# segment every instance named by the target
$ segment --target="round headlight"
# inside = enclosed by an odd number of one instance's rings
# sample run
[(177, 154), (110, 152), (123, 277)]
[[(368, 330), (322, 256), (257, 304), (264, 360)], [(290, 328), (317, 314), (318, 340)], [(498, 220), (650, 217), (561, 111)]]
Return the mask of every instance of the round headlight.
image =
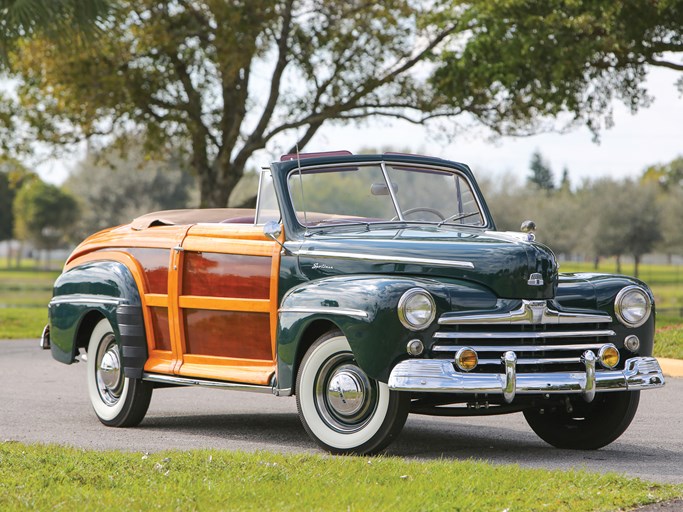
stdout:
[(424, 329), (431, 324), (435, 317), (436, 311), (434, 300), (430, 294), (426, 290), (419, 288), (414, 288), (405, 292), (398, 302), (398, 315), (401, 322), (406, 328), (416, 331)]
[(617, 295), (615, 301), (615, 312), (619, 320), (628, 327), (637, 327), (646, 322), (650, 314), (652, 304), (650, 299), (646, 292), (640, 287), (633, 285), (623, 288)]

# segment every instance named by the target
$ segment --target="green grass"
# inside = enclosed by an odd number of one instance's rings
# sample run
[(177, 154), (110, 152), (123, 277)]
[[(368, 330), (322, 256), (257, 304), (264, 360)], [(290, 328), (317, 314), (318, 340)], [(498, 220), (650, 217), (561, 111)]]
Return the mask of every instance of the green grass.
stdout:
[(575, 511), (613, 511), (683, 496), (683, 486), (655, 484), (614, 474), (603, 475), (580, 471), (525, 469), (515, 465), (504, 466), (472, 461), (410, 461), (397, 458), (335, 457), (215, 451), (175, 451), (152, 454), (89, 451), (64, 447), (1, 443), (0, 448), (0, 509), (5, 510), (281, 510), (388, 510), (392, 511), (445, 510), (511, 511), (530, 510)]
[(47, 324), (47, 307), (39, 308), (30, 307), (28, 308), (0, 308), (0, 339), (12, 339), (39, 338), (45, 325)]

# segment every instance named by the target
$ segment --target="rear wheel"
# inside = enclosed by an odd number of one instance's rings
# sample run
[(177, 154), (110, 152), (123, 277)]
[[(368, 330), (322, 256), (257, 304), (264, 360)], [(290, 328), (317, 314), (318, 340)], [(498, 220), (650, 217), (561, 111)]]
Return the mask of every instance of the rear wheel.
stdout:
[(589, 450), (597, 449), (609, 444), (618, 438), (627, 428), (634, 417), (638, 407), (640, 391), (622, 392), (598, 393), (592, 402), (587, 403), (581, 399), (569, 402), (569, 406), (540, 409), (532, 409), (524, 411), (525, 418), (532, 429), (541, 439), (558, 448)]
[(87, 382), (90, 401), (97, 416), (102, 423), (108, 426), (121, 427), (127, 427), (134, 426), (140, 423), (146, 414), (150, 401), (153, 388), (152, 384), (138, 379), (125, 378), (122, 363), (120, 348), (110, 323), (107, 319), (102, 319), (96, 326), (91, 335), (88, 347), (87, 370)]
[(299, 415), (306, 431), (320, 446), (333, 453), (342, 454), (348, 453), (365, 454), (375, 453), (383, 449), (398, 436), (406, 420), (410, 405), (410, 398), (408, 394), (389, 390), (387, 385), (369, 377), (356, 363), (347, 340), (340, 332), (332, 332), (324, 335), (315, 342), (307, 352), (298, 371), (296, 389)]

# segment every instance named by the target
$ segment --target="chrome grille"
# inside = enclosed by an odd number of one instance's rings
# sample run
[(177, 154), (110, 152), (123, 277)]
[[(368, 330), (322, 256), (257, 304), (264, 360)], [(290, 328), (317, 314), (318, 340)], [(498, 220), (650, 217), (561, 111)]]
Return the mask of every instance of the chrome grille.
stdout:
[(502, 359), (506, 351), (513, 351), (517, 357), (517, 363), (521, 372), (571, 371), (583, 369), (582, 356), (588, 349), (597, 356), (599, 349), (607, 343), (614, 343), (616, 334), (607, 324), (612, 321), (611, 316), (592, 312), (582, 313), (568, 313), (555, 311), (544, 301), (523, 301), (519, 308), (511, 312), (460, 315), (446, 312), (439, 320), (440, 330), (434, 334), (434, 343), (431, 348), (432, 357), (440, 359), (453, 358), (459, 349), (468, 347), (476, 351), (480, 361), (473, 372), (500, 372), (504, 367)]

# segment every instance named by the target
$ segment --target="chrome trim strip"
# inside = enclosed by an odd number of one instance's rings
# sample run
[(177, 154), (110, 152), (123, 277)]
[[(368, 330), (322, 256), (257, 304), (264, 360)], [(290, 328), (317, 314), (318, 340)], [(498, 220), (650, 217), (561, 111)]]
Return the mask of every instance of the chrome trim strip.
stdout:
[(51, 299), (49, 304), (60, 304), (64, 303), (77, 304), (107, 304), (118, 305), (124, 303), (126, 300), (97, 295), (77, 294), (73, 294), (71, 295), (65, 295), (54, 297)]
[(282, 313), (301, 314), (314, 314), (314, 313), (343, 315), (361, 318), (368, 318), (369, 314), (365, 311), (353, 309), (345, 308), (321, 307), (321, 308), (294, 307), (282, 308), (278, 311), (281, 315)]
[(248, 391), (266, 393), (270, 394), (274, 393), (274, 388), (270, 386), (255, 385), (227, 382), (214, 381), (195, 378), (182, 377), (148, 373), (143, 373), (143, 380), (153, 382), (183, 386), (198, 386), (240, 391)]
[(545, 300), (536, 301), (524, 300), (518, 309), (508, 312), (460, 315), (456, 313), (444, 313), (437, 322), (441, 325), (484, 325), (493, 324), (516, 325), (544, 325), (590, 323), (605, 323), (612, 322), (612, 318), (608, 315), (602, 314), (596, 314), (565, 312), (560, 312), (550, 308)]
[(322, 256), (355, 259), (361, 259), (375, 261), (380, 261), (386, 263), (403, 263), (426, 264), (444, 265), (465, 268), (474, 268), (474, 263), (466, 261), (448, 260), (410, 257), (392, 256), (373, 254), (366, 254), (346, 252), (328, 251), (313, 251), (305, 249), (292, 252), (296, 256), (309, 256), (311, 257)]
[(593, 331), (587, 331), (539, 332), (440, 332), (436, 332), (433, 337), (436, 339), (517, 339), (566, 338), (581, 338), (604, 337), (614, 336), (617, 334), (612, 330), (597, 330)]
[[(609, 371), (596, 371), (593, 384), (585, 371), (569, 372), (515, 373), (515, 394), (585, 394), (594, 386), (595, 392), (644, 390), (662, 387), (665, 382), (661, 369), (656, 359), (651, 357), (637, 357), (626, 360), (625, 370)], [(388, 382), (388, 388), (399, 391), (502, 394), (509, 391), (511, 362), (506, 365), (506, 373), (466, 373), (456, 371), (450, 359), (410, 359), (401, 362), (392, 369)]]
[[(478, 352), (504, 352), (510, 350), (518, 352), (538, 352), (553, 351), (576, 350), (599, 350), (605, 343), (592, 343), (590, 344), (551, 345), (513, 345), (491, 346), (486, 345), (476, 346), (468, 345), (468, 347)], [(435, 345), (431, 350), (435, 352), (456, 352), (460, 347), (460, 345)]]

